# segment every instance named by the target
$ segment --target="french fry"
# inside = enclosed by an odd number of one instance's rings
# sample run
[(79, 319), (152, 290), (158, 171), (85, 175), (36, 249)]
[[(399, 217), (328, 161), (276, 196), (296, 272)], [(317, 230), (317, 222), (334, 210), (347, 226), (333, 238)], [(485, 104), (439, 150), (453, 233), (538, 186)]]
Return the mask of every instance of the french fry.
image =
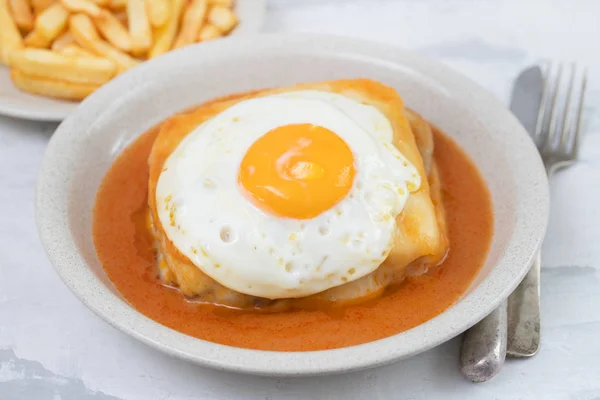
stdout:
[(84, 49), (79, 46), (75, 44), (70, 44), (60, 49), (60, 53), (66, 56), (83, 57), (98, 57), (97, 55)]
[(94, 19), (94, 23), (104, 38), (110, 43), (121, 50), (127, 52), (131, 51), (132, 47), (131, 38), (128, 32), (118, 19), (110, 12), (102, 9), (100, 16)]
[(127, 0), (109, 0), (106, 5), (109, 9), (118, 11), (125, 10), (127, 6)]
[(38, 30), (34, 29), (24, 38), (24, 45), (27, 47), (40, 48), (44, 49), (50, 47), (52, 41), (43, 36)]
[(205, 24), (201, 29), (198, 36), (198, 41), (202, 42), (210, 40), (216, 39), (223, 36), (223, 34), (218, 28), (211, 24)]
[(57, 2), (44, 10), (37, 18), (35, 22), (35, 29), (48, 40), (52, 40), (63, 32), (67, 25), (69, 13), (65, 7), (61, 3)]
[(131, 43), (132, 53), (135, 55), (146, 53), (152, 44), (152, 34), (150, 24), (146, 10), (145, 0), (128, 0), (127, 6), (128, 22), (129, 30), (131, 38)]
[(32, 10), (28, 0), (10, 0), (10, 4), (13, 18), (16, 24), (21, 30), (29, 32), (33, 27), (34, 22)]
[(33, 9), (36, 15), (40, 14), (46, 9), (58, 0), (30, 0)]
[(118, 21), (125, 27), (128, 27), (128, 17), (126, 11), (117, 11), (119, 12), (114, 12), (113, 14)]
[(9, 9), (8, 0), (0, 0), (0, 62), (8, 65), (10, 56), (13, 51), (23, 48), (23, 40), (17, 26), (11, 16)]
[(173, 47), (175, 49), (189, 45), (195, 42), (199, 34), (201, 27), (204, 22), (206, 11), (207, 13), (207, 0), (192, 0), (189, 4), (184, 13), (180, 30)]
[(168, 21), (162, 26), (156, 30), (154, 44), (148, 54), (148, 58), (154, 58), (168, 51), (171, 47), (179, 26), (179, 21), (185, 5), (186, 5), (186, 0), (171, 0)]
[(90, 17), (84, 14), (76, 14), (70, 16), (69, 21), (69, 30), (75, 41), (84, 47), (83, 43), (88, 42), (100, 40), (100, 37)]
[(60, 50), (69, 45), (75, 42), (71, 34), (67, 31), (68, 32), (65, 32), (56, 39), (54, 41), (51, 46), (51, 50), (60, 52)]
[(209, 10), (208, 17), (208, 21), (215, 26), (221, 30), (225, 34), (232, 30), (236, 26), (238, 22), (237, 17), (233, 11), (226, 7), (218, 6), (214, 6)]
[(72, 13), (77, 13), (81, 12), (86, 14), (94, 18), (100, 17), (101, 9), (97, 4), (92, 1), (88, 0), (61, 0), (62, 5), (69, 11)]
[(76, 41), (81, 47), (94, 53), (109, 59), (115, 62), (120, 73), (134, 67), (140, 63), (138, 61), (104, 41), (100, 38), (89, 16), (82, 14), (77, 14), (70, 17), (70, 31)]
[(169, 6), (167, 2), (169, 0), (146, 0), (146, 6), (148, 13), (149, 18), (151, 25), (155, 28), (163, 26), (166, 22), (168, 18), (169, 14)]
[(202, 42), (227, 35), (239, 23), (233, 10), (234, 0), (0, 0), (0, 62), (11, 66), (11, 77), (15, 85), (22, 90), (46, 96), (80, 101), (114, 76), (138, 65), (141, 57), (153, 58), (171, 50), (186, 46), (198, 41)]
[(76, 83), (50, 79), (29, 75), (15, 68), (11, 69), (11, 78), (16, 87), (22, 90), (39, 95), (70, 100), (82, 100), (90, 94), (100, 86), (95, 84)]
[(230, 8), (234, 7), (233, 6), (233, 0), (209, 0), (210, 5), (215, 5), (222, 6)]
[(95, 52), (95, 53), (110, 59), (114, 61), (117, 65), (119, 72), (123, 72), (136, 66), (139, 65), (140, 61), (133, 58), (127, 54), (123, 52), (112, 46), (106, 42), (102, 41), (97, 41), (92, 43), (92, 47), (91, 51)]
[(26, 74), (56, 80), (60, 80), (70, 82), (92, 84), (103, 84), (115, 76), (117, 70), (114, 62), (107, 59), (96, 57), (69, 57), (49, 50), (37, 49), (24, 49), (12, 52), (10, 59), (12, 67)]

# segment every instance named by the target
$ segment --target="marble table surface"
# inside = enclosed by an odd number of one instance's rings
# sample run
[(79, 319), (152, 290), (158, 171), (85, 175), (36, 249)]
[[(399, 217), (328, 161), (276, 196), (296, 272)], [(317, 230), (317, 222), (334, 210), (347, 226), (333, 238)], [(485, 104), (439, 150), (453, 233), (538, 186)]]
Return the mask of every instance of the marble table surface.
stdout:
[(593, 207), (600, 204), (600, 54), (598, 50), (600, 3), (596, 0), (396, 0), (271, 0), (264, 29), (271, 32), (296, 31), (329, 33), (377, 40), (408, 48), (444, 63), (471, 77), (507, 103), (512, 79), (523, 67), (544, 59), (574, 61), (587, 65), (591, 77), (586, 110), (586, 134), (580, 163), (556, 175), (552, 182), (552, 206), (549, 230), (543, 247), (542, 298), (542, 349), (532, 360), (509, 360), (499, 375), (485, 384), (471, 384), (458, 373), (459, 338), (403, 362), (380, 368), (338, 376), (294, 379), (280, 379), (245, 376), (200, 368), (159, 353), (107, 325), (83, 306), (62, 284), (46, 258), (35, 229), (33, 206), (34, 186), (40, 159), (57, 124), (24, 121), (0, 117), (0, 400), (93, 399), (338, 399), (556, 399), (589, 400), (600, 398), (600, 212)]

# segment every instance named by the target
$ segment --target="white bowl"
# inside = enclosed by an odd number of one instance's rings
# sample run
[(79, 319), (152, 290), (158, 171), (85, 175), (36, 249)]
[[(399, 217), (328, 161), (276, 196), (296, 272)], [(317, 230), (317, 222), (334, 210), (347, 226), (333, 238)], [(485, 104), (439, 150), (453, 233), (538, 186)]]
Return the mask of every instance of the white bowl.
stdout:
[[(63, 100), (36, 95), (19, 90), (13, 83), (10, 77), (10, 70), (7, 66), (0, 64), (0, 115), (4, 115), (24, 119), (46, 121), (63, 121), (81, 102)], [(240, 22), (231, 35), (238, 35), (254, 34), (262, 28), (266, 7), (266, 0), (244, 0), (235, 2), (235, 10)]]
[[(411, 356), (451, 339), (479, 321), (509, 295), (525, 274), (545, 231), (549, 209), (547, 180), (539, 155), (524, 129), (504, 106), (479, 86), (448, 68), (392, 47), (358, 40), (325, 36), (287, 34), (232, 38), (182, 49), (148, 62), (110, 82), (84, 101), (59, 127), (48, 146), (37, 185), (36, 216), (42, 241), (57, 272), (79, 299), (98, 315), (124, 332), (159, 350), (205, 366), (241, 372), (270, 375), (308, 375), (349, 371), (383, 364)], [(153, 125), (179, 111), (212, 98), (232, 93), (296, 83), (349, 77), (366, 77), (381, 81), (397, 89), (407, 103), (454, 138), (473, 159), (486, 180), (492, 195), (495, 218), (493, 243), (485, 265), (469, 289), (456, 304), (426, 323), (391, 337), (361, 345), (332, 350), (309, 352), (269, 352), (230, 347), (194, 338), (165, 327), (141, 314), (125, 302), (106, 276), (97, 258), (91, 236), (92, 209), (98, 185), (116, 156), (135, 138)]]

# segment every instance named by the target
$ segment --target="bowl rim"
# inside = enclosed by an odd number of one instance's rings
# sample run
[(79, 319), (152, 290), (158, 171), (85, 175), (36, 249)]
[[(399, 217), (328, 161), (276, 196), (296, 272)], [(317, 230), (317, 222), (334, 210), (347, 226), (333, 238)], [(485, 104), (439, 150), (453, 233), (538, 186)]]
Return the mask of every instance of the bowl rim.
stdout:
[[(85, 100), (57, 129), (50, 141), (42, 162), (36, 186), (35, 215), (41, 240), (51, 262), (64, 283), (86, 306), (103, 319), (120, 330), (147, 344), (168, 354), (214, 369), (270, 376), (301, 376), (347, 372), (387, 364), (399, 359), (406, 358), (436, 346), (460, 334), (490, 313), (513, 291), (524, 276), (543, 238), (548, 221), (549, 199), (547, 179), (539, 154), (525, 130), (512, 114), (495, 97), (466, 77), (436, 62), (424, 59), (414, 53), (388, 45), (364, 40), (328, 35), (291, 33), (287, 34), (264, 34), (247, 37), (233, 37), (197, 46), (192, 46), (167, 54), (133, 69), (105, 85)], [(80, 126), (93, 125), (80, 119), (81, 109), (100, 109), (128, 82), (134, 81), (141, 72), (160, 68), (165, 65), (176, 64), (183, 54), (195, 52), (204, 56), (250, 48), (256, 51), (282, 46), (319, 54), (326, 48), (352, 53), (358, 57), (370, 57), (384, 63), (409, 66), (458, 88), (457, 96), (465, 93), (494, 120), (510, 128), (509, 133), (524, 143), (514, 150), (518, 166), (528, 171), (517, 185), (517, 191), (527, 188), (528, 197), (517, 205), (517, 211), (526, 212), (528, 221), (517, 220), (506, 249), (486, 278), (466, 296), (434, 318), (412, 329), (380, 340), (338, 349), (302, 352), (285, 352), (254, 350), (223, 345), (191, 337), (162, 325), (138, 312), (106, 287), (88, 267), (78, 249), (68, 224), (68, 206), (62, 197), (69, 191), (69, 170), (66, 166), (69, 144), (80, 133)]]

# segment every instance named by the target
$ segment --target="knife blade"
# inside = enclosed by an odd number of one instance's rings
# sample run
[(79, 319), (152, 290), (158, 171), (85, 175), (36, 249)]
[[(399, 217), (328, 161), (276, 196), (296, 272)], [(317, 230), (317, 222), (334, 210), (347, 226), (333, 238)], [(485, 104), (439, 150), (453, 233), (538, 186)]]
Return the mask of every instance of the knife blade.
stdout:
[[(461, 372), (468, 379), (474, 382), (482, 382), (490, 379), (498, 373), (504, 363), (507, 352), (507, 345), (510, 325), (506, 300), (499, 307), (477, 324), (465, 332), (461, 349)], [(510, 109), (533, 138), (535, 137), (538, 123), (538, 115), (541, 103), (544, 86), (544, 80), (542, 71), (537, 65), (523, 70), (514, 81), (510, 105)], [(517, 314), (513, 312), (513, 317)]]
[(539, 66), (533, 66), (523, 71), (514, 82), (510, 105), (510, 109), (532, 137), (535, 137), (538, 120), (538, 115), (541, 104), (544, 85), (544, 79), (542, 71)]

